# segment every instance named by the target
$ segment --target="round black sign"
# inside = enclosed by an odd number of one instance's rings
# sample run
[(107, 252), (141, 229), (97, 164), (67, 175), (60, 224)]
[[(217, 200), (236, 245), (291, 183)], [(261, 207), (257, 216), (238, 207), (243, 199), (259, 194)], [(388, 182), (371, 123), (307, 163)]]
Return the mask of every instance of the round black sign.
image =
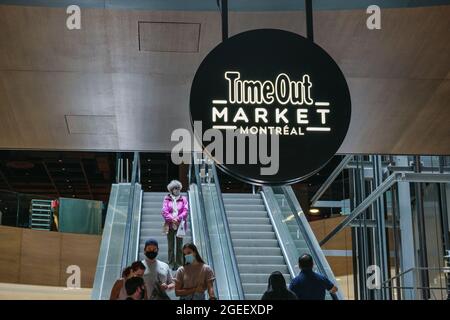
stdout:
[(190, 96), (190, 112), (196, 138), (216, 162), (219, 167), (234, 177), (249, 183), (275, 185), (295, 183), (315, 173), (333, 157), (344, 139), (348, 130), (351, 116), (351, 104), (349, 90), (344, 76), (335, 62), (322, 48), (300, 35), (286, 31), (271, 29), (261, 29), (241, 33), (230, 38), (213, 49), (202, 62), (196, 73), (192, 84)]

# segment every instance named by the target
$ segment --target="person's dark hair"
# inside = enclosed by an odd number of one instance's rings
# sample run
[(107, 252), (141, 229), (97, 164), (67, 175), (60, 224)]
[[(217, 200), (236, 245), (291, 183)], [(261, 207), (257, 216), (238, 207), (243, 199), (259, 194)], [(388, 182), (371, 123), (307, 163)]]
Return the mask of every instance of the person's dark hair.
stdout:
[(299, 262), (299, 267), (303, 270), (312, 270), (313, 266), (313, 259), (311, 255), (307, 254), (303, 254), (303, 255), (299, 257), (298, 264)]
[(140, 261), (136, 261), (132, 263), (130, 268), (131, 268), (132, 271), (136, 271), (140, 269), (141, 270), (146, 270), (146, 268), (144, 264)]
[[(192, 243), (187, 243), (183, 246), (182, 250), (184, 254), (184, 250), (187, 248), (190, 248), (195, 254), (196, 261), (200, 263), (205, 263), (201, 256), (200, 255), (196, 246)], [(183, 253), (183, 266), (184, 265), (186, 265), (186, 261)]]
[(149, 238), (151, 239), (147, 239), (144, 246), (144, 250), (146, 250), (147, 246), (152, 245), (156, 246), (159, 250), (159, 244), (157, 240), (153, 238)]
[(287, 288), (285, 279), (282, 273), (278, 271), (274, 271), (270, 276), (268, 280), (268, 285), (267, 292), (282, 292), (287, 291)]
[(137, 289), (144, 286), (144, 282), (143, 278), (139, 277), (133, 277), (125, 281), (125, 289), (127, 293), (128, 296), (130, 296), (136, 293)]
[(132, 270), (131, 266), (129, 266), (125, 268), (122, 272), (122, 278), (127, 278), (130, 274)]

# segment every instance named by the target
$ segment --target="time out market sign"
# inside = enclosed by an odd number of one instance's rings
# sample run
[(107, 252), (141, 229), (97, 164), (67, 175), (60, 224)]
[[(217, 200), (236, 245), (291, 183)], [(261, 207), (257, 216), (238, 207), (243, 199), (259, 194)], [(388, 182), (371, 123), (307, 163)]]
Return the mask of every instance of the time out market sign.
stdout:
[[(348, 130), (351, 114), (351, 104), (349, 91), (345, 78), (336, 63), (322, 48), (299, 35), (286, 31), (270, 29), (261, 29), (242, 33), (230, 38), (213, 49), (202, 62), (195, 75), (191, 89), (190, 108), (192, 124), (201, 122), (201, 131), (196, 134), (203, 147), (208, 149), (202, 138), (205, 132), (212, 129), (219, 130), (226, 137), (232, 137), (233, 141), (226, 140), (222, 151), (223, 156), (219, 162), (212, 153), (211, 155), (219, 167), (236, 178), (250, 183), (274, 185), (295, 183), (312, 175), (328, 162), (335, 154), (342, 143)], [(261, 169), (266, 164), (256, 156), (262, 153), (257, 148), (268, 147), (268, 154), (277, 153), (278, 169), (275, 174), (263, 174)], [(246, 161), (232, 161), (244, 152)], [(241, 138), (246, 144), (233, 143)]]

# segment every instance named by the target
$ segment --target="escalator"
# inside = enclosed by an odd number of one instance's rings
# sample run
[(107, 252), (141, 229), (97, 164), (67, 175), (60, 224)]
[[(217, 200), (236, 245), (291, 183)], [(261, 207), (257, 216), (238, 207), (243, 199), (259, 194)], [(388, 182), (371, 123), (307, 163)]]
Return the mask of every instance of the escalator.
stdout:
[(229, 225), (243, 288), (245, 299), (254, 300), (261, 299), (262, 294), (267, 288), (268, 275), (274, 271), (280, 271), (288, 282), (292, 279), (287, 265), (265, 206), (261, 194), (225, 193), (223, 197), (227, 217)]
[[(215, 285), (216, 295), (219, 299), (228, 300), (260, 299), (266, 289), (269, 275), (274, 271), (280, 271), (288, 282), (298, 274), (298, 257), (304, 253), (310, 253), (313, 257), (317, 271), (327, 276), (332, 282), (336, 282), (329, 266), (291, 188), (287, 187), (263, 187), (261, 192), (253, 194), (222, 194), (214, 162), (200, 155), (194, 154), (194, 163), (189, 170), (189, 189), (187, 194), (190, 207), (188, 233), (184, 242), (191, 241), (196, 244), (202, 257), (215, 270), (216, 280)], [(162, 232), (161, 204), (166, 193), (143, 193), (139, 183), (139, 155), (137, 154), (133, 163), (133, 183), (113, 185), (100, 251), (92, 295), (92, 299), (108, 299), (111, 288), (125, 266), (138, 259), (143, 259), (143, 248), (145, 240), (150, 237), (156, 238), (160, 244), (160, 260), (167, 261), (167, 241)], [(342, 299), (342, 295), (339, 291), (337, 295), (328, 295), (326, 299)]]
[[(167, 262), (168, 260), (168, 248), (167, 237), (163, 233), (163, 222), (161, 214), (162, 204), (164, 198), (167, 194), (167, 192), (144, 192), (142, 200), (141, 219), (140, 227), (138, 259), (141, 260), (145, 258), (144, 253), (144, 246), (146, 239), (153, 238), (157, 240), (159, 244), (159, 248), (158, 259)], [(184, 241), (186, 243), (191, 241), (191, 229), (188, 224), (186, 234)], [(187, 196), (186, 192), (181, 195)]]

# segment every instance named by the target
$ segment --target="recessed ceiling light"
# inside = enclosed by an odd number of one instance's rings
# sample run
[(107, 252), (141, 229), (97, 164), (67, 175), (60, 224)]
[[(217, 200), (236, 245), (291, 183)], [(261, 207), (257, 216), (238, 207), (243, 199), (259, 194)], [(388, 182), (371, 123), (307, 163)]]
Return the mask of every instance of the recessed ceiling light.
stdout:
[(316, 208), (313, 208), (309, 210), (310, 213), (315, 214), (319, 213), (320, 211), (320, 210)]

